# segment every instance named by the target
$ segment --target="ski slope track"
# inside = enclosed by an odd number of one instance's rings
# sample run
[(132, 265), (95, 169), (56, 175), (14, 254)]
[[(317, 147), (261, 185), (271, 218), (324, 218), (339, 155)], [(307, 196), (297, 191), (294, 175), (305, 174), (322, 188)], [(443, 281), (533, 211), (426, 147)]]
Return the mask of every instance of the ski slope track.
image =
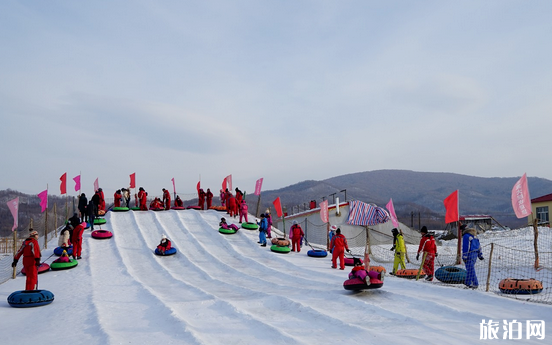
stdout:
[[(525, 303), (475, 291), (428, 284), (387, 276), (381, 289), (354, 293), (344, 290), (342, 285), (350, 270), (341, 271), (330, 268), (330, 258), (311, 258), (306, 255), (307, 247), (299, 253), (280, 254), (258, 244), (258, 231), (240, 229), (235, 235), (223, 235), (218, 232), (219, 217), (227, 215), (218, 211), (172, 210), (160, 212), (109, 212), (102, 228), (112, 231), (114, 235), (110, 240), (94, 240), (86, 230), (83, 259), (75, 269), (48, 273), (39, 277), (39, 286), (55, 293), (55, 301), (50, 306), (21, 310), (4, 306), (0, 311), (2, 318), (8, 316), (25, 324), (35, 309), (42, 318), (51, 319), (50, 326), (43, 320), (23, 342), (16, 335), (7, 337), (8, 343), (59, 343), (56, 334), (64, 334), (57, 322), (64, 319), (64, 330), (71, 330), (72, 343), (97, 344), (307, 344), (345, 341), (372, 344), (414, 344), (441, 343), (444, 338), (449, 343), (471, 343), (479, 341), (479, 323), (484, 319), (543, 319), (543, 313), (551, 316), (550, 306)], [(156, 256), (153, 251), (164, 233), (178, 250), (174, 256)], [(24, 286), (24, 279), (18, 278), (0, 286), (3, 302), (16, 285)], [(47, 288), (52, 279), (68, 282), (54, 289)], [(50, 255), (56, 244), (52, 244), (43, 254)], [(432, 333), (434, 342), (427, 338)], [(227, 217), (231, 223), (238, 220)]]

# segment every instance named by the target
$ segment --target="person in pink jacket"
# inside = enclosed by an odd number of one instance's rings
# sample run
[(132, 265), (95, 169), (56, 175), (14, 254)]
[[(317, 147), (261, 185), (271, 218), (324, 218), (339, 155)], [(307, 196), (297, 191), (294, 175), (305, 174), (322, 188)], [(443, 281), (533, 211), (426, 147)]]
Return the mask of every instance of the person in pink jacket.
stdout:
[(267, 238), (272, 238), (271, 233), (271, 229), (273, 222), (272, 224), (272, 219), (269, 208), (268, 210), (267, 208), (265, 215), (266, 220), (267, 218)]
[(247, 205), (245, 200), (242, 200), (239, 209), (239, 222), (242, 223), (242, 218), (246, 219), (245, 220), (245, 222), (248, 222), (248, 205)]
[(304, 233), (301, 227), (297, 222), (298, 221), (293, 221), (293, 224), (290, 229), (290, 237), (292, 241), (292, 247), (291, 251), (295, 251), (300, 252), (301, 248), (301, 240), (304, 235)]

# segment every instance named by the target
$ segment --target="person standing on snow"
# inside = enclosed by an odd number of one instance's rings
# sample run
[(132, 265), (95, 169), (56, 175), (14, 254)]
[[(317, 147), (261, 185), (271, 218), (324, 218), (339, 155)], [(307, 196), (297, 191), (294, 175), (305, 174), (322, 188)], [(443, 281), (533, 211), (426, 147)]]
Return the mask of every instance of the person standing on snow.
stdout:
[(266, 237), (267, 227), (267, 222), (264, 214), (261, 214), (261, 221), (257, 223), (259, 226), (259, 242), (257, 243), (260, 243), (262, 247), (266, 247), (267, 243)]
[(425, 253), (425, 260), (423, 264), (423, 269), (426, 275), (427, 275), (425, 279), (429, 281), (433, 281), (434, 269), (434, 261), (437, 254), (437, 249), (435, 240), (433, 236), (429, 234), (426, 226), (423, 226), (420, 232), (421, 232), (422, 238), (421, 238), (416, 258), (419, 261), (420, 253)]
[(88, 219), (91, 229), (92, 232), (94, 229), (94, 222), (96, 215), (97, 211), (97, 207), (92, 198), (89, 203), (87, 207)]
[(477, 233), (474, 228), (465, 229), (466, 225), (461, 225), (461, 230), (463, 227), (462, 246), (462, 259), (465, 265), (466, 269), (466, 280), (464, 284), (468, 287), (474, 289), (478, 289), (478, 281), (475, 270), (475, 265), (477, 258), (483, 260), (479, 239), (476, 237)]
[(170, 192), (164, 188), (162, 189), (163, 195), (163, 202), (165, 206), (165, 210), (170, 210), (171, 204), (171, 199)]
[(79, 260), (81, 259), (82, 249), (82, 243), (84, 228), (83, 223), (81, 223), (74, 228), (72, 236), (71, 241), (73, 245), (73, 253), (72, 255), (73, 259), (77, 259)]
[(292, 247), (291, 251), (295, 251), (300, 252), (301, 248), (301, 239), (304, 235), (304, 232), (301, 227), (297, 222), (298, 221), (293, 221), (293, 223), (290, 229), (290, 236), (292, 243)]
[(122, 194), (120, 189), (114, 193), (114, 207), (120, 207), (121, 205)]
[(147, 211), (147, 193), (142, 186), (139, 188), (138, 197), (140, 205), (140, 210), (145, 211)]
[(399, 265), (400, 265), (402, 269), (406, 269), (405, 263), (405, 259), (406, 249), (403, 237), (399, 232), (397, 228), (392, 228), (393, 240), (393, 246), (390, 250), (392, 251), (395, 250), (394, 262), (392, 274), (395, 274), (397, 270)]
[(86, 210), (88, 202), (87, 198), (84, 192), (79, 197), (78, 205), (78, 209), (80, 213), (80, 220), (84, 222), (86, 222), (88, 218), (87, 212)]
[(265, 215), (265, 216), (267, 220), (267, 238), (272, 238), (271, 233), (271, 229), (273, 222), (272, 224), (272, 219), (270, 211), (270, 209), (267, 209)]
[(220, 193), (219, 197), (221, 202), (221, 206), (224, 207), (226, 206), (226, 194), (223, 189), (220, 189)]
[(332, 268), (337, 268), (337, 260), (339, 257), (340, 265), (340, 270), (344, 270), (345, 266), (344, 257), (344, 252), (346, 251), (350, 253), (350, 249), (348, 248), (348, 244), (345, 236), (341, 234), (341, 229), (337, 227), (336, 231), (336, 235), (332, 239), (330, 247), (332, 248)]
[(199, 189), (198, 194), (198, 205), (202, 211), (203, 209), (204, 211), (205, 198), (206, 194), (203, 189)]
[(36, 290), (38, 282), (38, 268), (41, 264), (41, 253), (38, 241), (38, 232), (31, 228), (30, 231), (29, 237), (25, 240), (16, 254), (12, 263), (12, 267), (16, 267), (17, 263), (21, 256), (23, 256), (23, 265), (26, 272), (26, 285), (25, 290)]
[(126, 207), (129, 208), (130, 198), (131, 198), (129, 189), (123, 188), (121, 189), (122, 193), (125, 203)]
[(102, 188), (98, 188), (97, 193), (99, 197), (98, 212), (103, 211), (102, 215), (105, 214), (106, 206), (105, 197)]
[(227, 212), (231, 218), (237, 215), (236, 208), (237, 204), (236, 203), (236, 198), (231, 194), (233, 193), (229, 193), (226, 200), (227, 200)]
[(210, 209), (212, 206), (212, 200), (214, 195), (213, 194), (210, 190), (210, 188), (208, 188), (206, 193), (206, 197), (207, 209)]
[(247, 221), (248, 223), (248, 205), (247, 205), (245, 200), (242, 200), (242, 201), (239, 208), (239, 223), (242, 223), (242, 218), (244, 218), (246, 223)]

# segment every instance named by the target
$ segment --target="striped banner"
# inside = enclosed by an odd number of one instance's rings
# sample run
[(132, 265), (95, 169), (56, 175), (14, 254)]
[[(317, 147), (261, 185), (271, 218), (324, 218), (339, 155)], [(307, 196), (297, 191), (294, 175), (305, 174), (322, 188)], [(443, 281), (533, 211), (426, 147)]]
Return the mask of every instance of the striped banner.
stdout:
[(354, 225), (375, 225), (387, 222), (390, 218), (388, 212), (383, 208), (375, 206), (359, 201), (350, 201), (350, 209), (347, 224)]

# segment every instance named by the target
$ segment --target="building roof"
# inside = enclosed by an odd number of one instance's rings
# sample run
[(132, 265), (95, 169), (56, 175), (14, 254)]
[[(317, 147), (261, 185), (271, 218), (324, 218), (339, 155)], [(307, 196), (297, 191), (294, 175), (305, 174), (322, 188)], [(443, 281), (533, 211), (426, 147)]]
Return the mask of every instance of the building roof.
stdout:
[(531, 198), (531, 203), (536, 203), (543, 202), (552, 201), (552, 193), (543, 196), (532, 199)]

